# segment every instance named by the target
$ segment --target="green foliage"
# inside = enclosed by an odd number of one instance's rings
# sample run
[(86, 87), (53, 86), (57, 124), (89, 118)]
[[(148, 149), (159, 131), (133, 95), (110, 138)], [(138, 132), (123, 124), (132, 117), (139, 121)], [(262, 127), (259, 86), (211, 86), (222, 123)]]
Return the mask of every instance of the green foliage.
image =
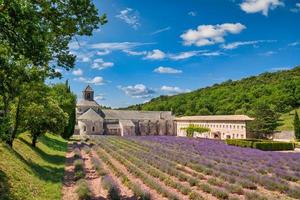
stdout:
[(84, 179), (82, 179), (77, 182), (77, 187), (76, 192), (78, 196), (79, 199), (82, 200), (86, 200), (91, 199), (92, 194), (91, 193), (90, 189), (87, 183)]
[(278, 122), (278, 117), (277, 113), (272, 110), (268, 104), (264, 101), (259, 101), (254, 107), (253, 115), (256, 119), (248, 123), (248, 135), (252, 138), (266, 138), (274, 132), (278, 125), (277, 120)]
[(184, 129), (187, 133), (187, 137), (193, 137), (195, 132), (200, 133), (209, 132), (210, 130), (209, 128), (203, 127), (198, 126), (194, 124), (191, 124), (187, 127), (182, 128), (183, 131)]
[(61, 190), (62, 188), (62, 180), (64, 175), (65, 159), (65, 154), (67, 150), (67, 142), (59, 136), (50, 134), (46, 134), (42, 136), (36, 148), (32, 148), (30, 144), (30, 136), (26, 133), (22, 133), (18, 137), (14, 142), (14, 150), (4, 143), (0, 141), (0, 199), (3, 200), (23, 200), (27, 199), (42, 200), (48, 199), (55, 200), (61, 200), (62, 196)]
[(258, 76), (254, 76), (237, 81), (228, 81), (188, 93), (171, 96), (161, 96), (153, 99), (149, 102), (128, 107), (127, 109), (146, 110), (169, 110), (178, 116), (188, 113), (191, 115), (222, 114), (249, 114), (253, 113), (253, 109), (257, 103), (263, 100), (271, 109), (277, 113), (281, 113), (289, 111), (300, 106), (300, 67), (293, 68), (295, 69), (269, 73), (264, 73)]
[(112, 185), (108, 190), (107, 199), (110, 200), (119, 200), (121, 199), (120, 194), (120, 192), (118, 188), (114, 185)]
[(294, 127), (294, 131), (296, 139), (298, 139), (299, 141), (300, 137), (300, 121), (297, 111), (295, 111), (294, 124), (293, 122)]
[(294, 150), (295, 145), (291, 142), (281, 142), (275, 141), (250, 139), (245, 140), (239, 139), (227, 139), (226, 142), (229, 145), (231, 145), (243, 147), (254, 148), (262, 150), (271, 151), (292, 150)]

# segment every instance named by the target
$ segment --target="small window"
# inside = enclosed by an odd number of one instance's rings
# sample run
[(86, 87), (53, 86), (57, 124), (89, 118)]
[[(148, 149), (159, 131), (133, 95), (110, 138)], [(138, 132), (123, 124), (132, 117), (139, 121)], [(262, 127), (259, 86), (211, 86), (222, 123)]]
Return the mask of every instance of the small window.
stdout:
[(95, 132), (95, 127), (92, 127), (92, 131)]
[(86, 126), (84, 126), (84, 131), (86, 131)]

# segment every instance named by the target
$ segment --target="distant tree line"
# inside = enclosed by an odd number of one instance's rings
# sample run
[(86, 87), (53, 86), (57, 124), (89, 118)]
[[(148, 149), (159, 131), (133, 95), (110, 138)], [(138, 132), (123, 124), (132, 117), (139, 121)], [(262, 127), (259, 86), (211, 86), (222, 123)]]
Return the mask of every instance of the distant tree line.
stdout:
[(32, 137), (32, 144), (35, 145), (38, 137), (46, 131), (50, 131), (55, 133), (59, 133), (66, 138), (73, 132), (75, 113), (75, 96), (71, 92), (68, 84), (49, 86), (45, 84), (45, 80), (62, 76), (58, 69), (71, 70), (74, 66), (76, 56), (71, 53), (68, 44), (77, 36), (88, 36), (92, 35), (93, 30), (106, 23), (106, 15), (99, 16), (98, 11), (94, 4), (91, 0), (62, 1), (54, 0), (32, 1), (14, 0), (15, 1), (5, 0), (0, 2), (0, 108), (1, 112), (0, 123), (0, 138), (11, 146), (18, 133), (22, 131), (29, 131)]
[(273, 132), (278, 125), (277, 121), (280, 114), (294, 109), (300, 107), (300, 66), (292, 69), (270, 73), (269, 72), (236, 81), (229, 80), (219, 84), (204, 88), (188, 93), (171, 96), (161, 96), (153, 99), (149, 102), (128, 107), (125, 109), (144, 110), (155, 110), (172, 111), (176, 116), (191, 115), (206, 115), (239, 114), (245, 114), (256, 118), (256, 120), (249, 124), (249, 131), (252, 133), (253, 137), (266, 137)]

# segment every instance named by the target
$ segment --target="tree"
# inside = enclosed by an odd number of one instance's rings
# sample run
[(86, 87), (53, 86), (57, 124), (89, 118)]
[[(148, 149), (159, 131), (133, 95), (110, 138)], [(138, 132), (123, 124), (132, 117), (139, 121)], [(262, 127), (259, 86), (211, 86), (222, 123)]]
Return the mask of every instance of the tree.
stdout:
[[(98, 16), (98, 11), (91, 0), (70, 0), (62, 1), (58, 0), (28, 1), (16, 0), (12, 1), (8, 0), (3, 0), (0, 5), (0, 95), (3, 100), (3, 105), (4, 115), (2, 120), (0, 126), (9, 126), (6, 130), (4, 135), (8, 138), (6, 142), (11, 146), (16, 133), (18, 122), (19, 116), (23, 113), (11, 113), (12, 104), (20, 104), (22, 100), (20, 96), (23, 83), (32, 81), (32, 79), (26, 76), (26, 71), (32, 68), (37, 68), (41, 73), (39, 78), (44, 80), (48, 77), (52, 78), (61, 76), (62, 75), (54, 70), (59, 66), (68, 70), (74, 67), (75, 56), (70, 53), (68, 43), (77, 35), (81, 36), (85, 35), (90, 36), (93, 30), (99, 28), (99, 24), (103, 25), (107, 22), (106, 15)], [(13, 123), (7, 122), (11, 120), (12, 115), (16, 116)], [(15, 109), (16, 112), (20, 109)]]
[(274, 132), (278, 125), (277, 120), (278, 120), (278, 116), (270, 107), (266, 102), (262, 101), (255, 106), (253, 111), (255, 120), (254, 120), (248, 124), (248, 131), (251, 136), (251, 137), (258, 138), (266, 138)]
[(194, 124), (190, 124), (188, 127), (184, 127), (180, 129), (183, 130), (185, 130), (187, 134), (187, 137), (194, 137), (194, 133), (196, 132), (198, 133), (202, 133), (209, 132), (210, 130), (209, 128), (203, 127), (198, 126)]
[(68, 121), (68, 117), (67, 113), (64, 113), (57, 103), (57, 102), (52, 99), (48, 97), (47, 99), (46, 97), (44, 104), (38, 104), (34, 102), (27, 106), (24, 113), (24, 128), (30, 132), (32, 139), (32, 146), (35, 148), (38, 137), (47, 132), (60, 133), (63, 131)]
[(297, 140), (300, 140), (300, 123), (299, 116), (297, 112), (298, 111), (295, 111), (294, 124), (293, 122), (294, 128), (294, 130), (295, 136)]

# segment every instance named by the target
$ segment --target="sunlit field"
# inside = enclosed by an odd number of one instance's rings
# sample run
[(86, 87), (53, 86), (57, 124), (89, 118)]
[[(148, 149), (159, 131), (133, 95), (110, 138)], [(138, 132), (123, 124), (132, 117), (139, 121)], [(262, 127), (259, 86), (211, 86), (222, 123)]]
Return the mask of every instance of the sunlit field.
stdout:
[(300, 156), (296, 153), (264, 152), (259, 150), (229, 146), (220, 141), (163, 136), (159, 137), (151, 136), (127, 137), (101, 136), (91, 142), (94, 144), (92, 150), (89, 154), (93, 163), (95, 168), (102, 169), (106, 169), (106, 174), (111, 176), (113, 182), (119, 182), (118, 188), (131, 190), (134, 197), (143, 196), (153, 199), (252, 199), (258, 200), (263, 199), (300, 199)]

